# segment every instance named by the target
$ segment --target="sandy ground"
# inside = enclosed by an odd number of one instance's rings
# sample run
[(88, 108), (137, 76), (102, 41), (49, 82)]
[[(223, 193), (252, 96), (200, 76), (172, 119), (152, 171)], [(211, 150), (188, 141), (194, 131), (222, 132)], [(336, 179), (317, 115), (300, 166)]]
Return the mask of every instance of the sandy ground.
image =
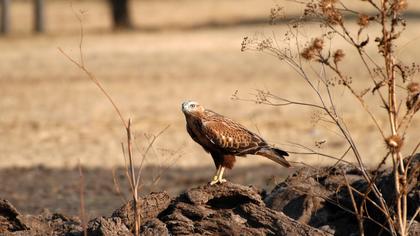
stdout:
[[(147, 1), (140, 7), (136, 5), (134, 17), (140, 31), (113, 33), (106, 30), (109, 26), (106, 6), (98, 2), (74, 2), (73, 9), (83, 9), (86, 30), (83, 44), (85, 63), (115, 100), (125, 117), (132, 117), (139, 149), (143, 150), (151, 136), (170, 126), (159, 138), (148, 156), (147, 164), (164, 165), (173, 165), (177, 167), (212, 166), (212, 159), (186, 134), (184, 118), (180, 110), (181, 101), (192, 99), (213, 110), (239, 121), (271, 142), (287, 150), (297, 150), (290, 143), (300, 143), (314, 148), (316, 141), (327, 140), (320, 151), (335, 154), (342, 153), (347, 147), (343, 138), (311, 121), (314, 111), (297, 107), (272, 107), (231, 100), (231, 95), (238, 90), (241, 97), (251, 98), (256, 89), (267, 89), (278, 95), (300, 101), (310, 101), (314, 99), (305, 85), (289, 67), (275, 58), (254, 52), (240, 52), (243, 36), (282, 34), (288, 29), (283, 25), (274, 26), (262, 25), (242, 25), (227, 27), (212, 27), (212, 22), (235, 22), (239, 20), (265, 19), (273, 1), (245, 0), (239, 7), (237, 1), (203, 1), (200, 5), (196, 1), (184, 0), (180, 1)], [(124, 165), (120, 144), (125, 136), (121, 123), (110, 104), (92, 83), (58, 51), (58, 46), (77, 59), (79, 41), (78, 24), (68, 3), (57, 1), (48, 6), (49, 34), (33, 36), (28, 34), (29, 22), (16, 26), (16, 30), (11, 36), (0, 39), (0, 167), (45, 165), (45, 166), (66, 168), (75, 166), (80, 159), (83, 166), (107, 168)], [(333, 94), (366, 162), (373, 164), (385, 154), (384, 144), (374, 126), (352, 96), (344, 88), (336, 87)], [(420, 35), (417, 30), (420, 25), (416, 20), (409, 20), (407, 30), (400, 40), (402, 47), (397, 50), (404, 63), (418, 62), (420, 48), (415, 43)], [(365, 73), (347, 45), (338, 42), (335, 47), (345, 49), (346, 58), (342, 65), (345, 71), (352, 72), (355, 86), (359, 91), (370, 86)], [(417, 115), (406, 140), (406, 155), (420, 139), (420, 120)], [(332, 163), (332, 160), (317, 156), (292, 155), (288, 160), (319, 165)], [(267, 164), (271, 162), (260, 157), (250, 157), (238, 161), (238, 165)], [(24, 1), (14, 7), (15, 15), (23, 17), (28, 8)], [(315, 25), (307, 27), (307, 39), (323, 32)], [(387, 118), (381, 108), (373, 108), (381, 123), (386, 124)], [(370, 105), (377, 99), (370, 94), (365, 97)], [(372, 45), (366, 49), (373, 54), (377, 51)], [(142, 13), (146, 16), (144, 21), (140, 20)]]

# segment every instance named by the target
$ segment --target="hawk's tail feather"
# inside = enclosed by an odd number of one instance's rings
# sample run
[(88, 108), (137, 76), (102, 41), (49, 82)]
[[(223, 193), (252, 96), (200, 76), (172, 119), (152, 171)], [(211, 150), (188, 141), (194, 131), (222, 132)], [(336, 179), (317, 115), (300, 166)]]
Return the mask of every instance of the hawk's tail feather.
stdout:
[(275, 153), (281, 156), (289, 156), (289, 154), (287, 152), (277, 148), (270, 148), (275, 152), (277, 152)]
[(267, 147), (263, 147), (265, 148), (262, 148), (255, 154), (260, 155), (266, 157), (275, 162), (285, 167), (291, 167), (290, 163), (286, 160), (284, 156), (288, 156), (290, 155), (286, 152), (282, 150), (275, 148)]

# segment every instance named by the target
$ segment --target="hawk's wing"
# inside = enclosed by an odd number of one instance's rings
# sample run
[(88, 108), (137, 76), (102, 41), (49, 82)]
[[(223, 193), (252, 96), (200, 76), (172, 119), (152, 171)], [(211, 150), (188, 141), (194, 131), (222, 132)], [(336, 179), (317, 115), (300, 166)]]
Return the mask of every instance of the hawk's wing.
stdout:
[(218, 148), (222, 150), (221, 151), (238, 155), (253, 154), (261, 148), (259, 147), (267, 146), (267, 144), (262, 138), (248, 130), (246, 128), (230, 119), (213, 112), (202, 121), (203, 134)]

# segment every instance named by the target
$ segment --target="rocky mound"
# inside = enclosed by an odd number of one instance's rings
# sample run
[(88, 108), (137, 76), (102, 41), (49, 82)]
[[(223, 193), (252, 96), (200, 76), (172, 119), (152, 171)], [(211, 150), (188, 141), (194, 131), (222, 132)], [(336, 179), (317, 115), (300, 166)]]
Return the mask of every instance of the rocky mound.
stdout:
[[(268, 208), (256, 189), (231, 183), (220, 185), (210, 186), (208, 185), (190, 189), (173, 200), (164, 192), (151, 194), (140, 200), (142, 222), (141, 231), (142, 235), (190, 235), (194, 234), (203, 235), (313, 235), (329, 235), (326, 233), (296, 221), (282, 213)], [(22, 216), (8, 201), (2, 201), (0, 208), (0, 234), (13, 235), (82, 235), (82, 229), (80, 221), (76, 218), (70, 218), (57, 214), (45, 213), (39, 216)], [(88, 235), (133, 235), (130, 231), (133, 225), (134, 217), (132, 208), (133, 204), (130, 202), (115, 211), (111, 217), (102, 217), (91, 220), (88, 225)]]
[[(256, 189), (230, 183), (213, 186), (204, 186), (191, 189), (182, 194), (172, 201), (168, 202), (168, 197), (163, 193), (155, 194), (152, 199), (144, 199), (147, 201), (142, 202), (149, 210), (146, 212), (142, 212), (143, 219), (142, 232), (147, 235), (191, 235), (195, 234), (202, 235), (297, 235), (324, 235), (323, 232), (306, 225), (298, 222), (279, 212), (267, 208), (260, 195)], [(121, 218), (126, 225), (131, 225), (133, 218), (132, 212), (130, 207), (125, 206), (114, 213), (112, 219)], [(97, 227), (92, 231), (93, 235), (102, 235), (107, 230), (107, 226)]]
[[(335, 167), (326, 167), (317, 169), (303, 168), (287, 178), (285, 181), (276, 186), (272, 192), (264, 197), (264, 201), (268, 207), (274, 210), (281, 211), (290, 217), (304, 224), (327, 231), (336, 235), (352, 235), (358, 231), (358, 223), (353, 213), (354, 211), (352, 200), (347, 187), (346, 180), (353, 189), (353, 195), (358, 207), (364, 200), (363, 195), (357, 192), (363, 193), (367, 192), (369, 185), (364, 179), (360, 171), (355, 167), (348, 165), (340, 165)], [(412, 218), (417, 210), (420, 206), (420, 154), (417, 154), (412, 161), (408, 170), (408, 219)], [(378, 232), (382, 232), (382, 235), (387, 235), (387, 230), (382, 226), (387, 226), (387, 222), (384, 214), (380, 211), (368, 199), (365, 203), (364, 211), (371, 217), (364, 219), (364, 227), (366, 235), (378, 235)], [(376, 183), (388, 206), (395, 206), (394, 201), (395, 197), (394, 176), (391, 169), (389, 168), (375, 173), (371, 173), (372, 177), (376, 175)], [(410, 230), (413, 235), (420, 235), (420, 216), (417, 215)], [(379, 205), (379, 201), (372, 192), (368, 196), (369, 199)], [(391, 208), (390, 211), (397, 211)]]
[[(173, 199), (166, 192), (153, 193), (141, 199), (139, 205), (141, 209), (141, 235), (307, 235), (352, 235), (358, 232), (357, 220), (351, 212), (353, 209), (345, 181), (344, 174), (351, 186), (361, 192), (365, 191), (369, 187), (362, 177), (357, 169), (350, 166), (338, 166), (317, 169), (303, 168), (298, 171), (276, 187), (271, 193), (264, 193), (254, 188), (230, 183), (212, 186), (207, 185), (190, 189)], [(63, 215), (46, 212), (38, 216), (27, 216), (20, 214), (8, 201), (4, 200), (0, 202), (0, 235), (84, 235), (80, 220), (76, 217), (67, 217)], [(133, 203), (129, 202), (114, 212), (111, 217), (101, 217), (91, 220), (87, 226), (88, 235), (131, 235), (134, 220), (133, 209)], [(420, 189), (419, 185), (420, 155), (417, 155), (415, 160), (410, 167), (409, 198), (409, 220), (413, 217), (416, 210), (420, 205)], [(384, 236), (388, 232), (377, 223), (386, 225), (383, 215), (368, 202), (365, 209), (373, 219), (365, 219), (366, 235), (377, 235), (380, 231)], [(389, 169), (377, 173), (376, 182), (388, 204), (392, 205), (393, 197), (392, 173)], [(419, 215), (418, 214), (410, 230), (411, 235), (420, 235)], [(355, 200), (359, 205), (363, 200), (362, 196), (355, 194)], [(368, 197), (373, 201), (377, 201), (371, 193)]]

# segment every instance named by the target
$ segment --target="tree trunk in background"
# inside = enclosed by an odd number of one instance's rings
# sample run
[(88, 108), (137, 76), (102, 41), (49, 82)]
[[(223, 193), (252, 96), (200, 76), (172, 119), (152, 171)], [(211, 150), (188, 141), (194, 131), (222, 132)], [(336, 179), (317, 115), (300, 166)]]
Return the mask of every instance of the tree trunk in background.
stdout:
[(10, 30), (10, 0), (0, 0), (1, 11), (0, 14), (0, 33), (5, 34), (9, 32)]
[(117, 29), (128, 29), (132, 28), (132, 24), (130, 19), (129, 8), (129, 0), (109, 0), (111, 6), (114, 28)]
[(45, 29), (44, 24), (44, 0), (35, 0), (34, 3), (34, 28), (35, 32), (40, 33), (44, 32)]

